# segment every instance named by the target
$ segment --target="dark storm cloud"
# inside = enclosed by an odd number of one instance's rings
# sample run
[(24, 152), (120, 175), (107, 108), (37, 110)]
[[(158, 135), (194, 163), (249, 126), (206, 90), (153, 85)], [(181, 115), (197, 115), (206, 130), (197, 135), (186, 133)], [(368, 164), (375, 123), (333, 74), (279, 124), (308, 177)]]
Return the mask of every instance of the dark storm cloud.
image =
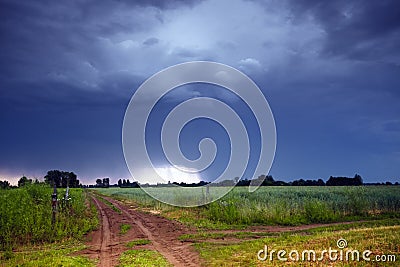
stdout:
[[(238, 68), (255, 80), (269, 100), (275, 115), (278, 127), (278, 143), (277, 160), (274, 170), (279, 178), (286, 179), (309, 175), (352, 175), (359, 167), (373, 179), (375, 174), (391, 168), (393, 177), (398, 165), (399, 153), (400, 50), (399, 5), (396, 1), (316, 1), (309, 0), (287, 1), (246, 1), (238, 0), (204, 1), (93, 1), (0, 1), (0, 121), (3, 127), (0, 133), (0, 176), (6, 170), (17, 175), (28, 174), (31, 169), (69, 168), (84, 177), (93, 178), (97, 175), (109, 175), (116, 178), (127, 174), (121, 151), (121, 125), (127, 103), (135, 90), (146, 78), (166, 67), (189, 60), (213, 60)], [(374, 162), (375, 157), (380, 159), (381, 166)], [(189, 96), (195, 91), (186, 91)]]
[[(132, 93), (148, 74), (131, 69), (142, 63), (127, 57), (137, 55), (136, 51), (126, 51), (131, 43), (137, 42), (145, 45), (156, 44), (156, 39), (145, 35), (149, 30), (163, 22), (162, 11), (182, 7), (192, 7), (195, 2), (185, 1), (78, 1), (57, 2), (56, 1), (1, 1), (0, 6), (0, 36), (1, 40), (0, 67), (0, 117), (2, 124), (2, 130), (0, 134), (0, 175), (15, 176), (26, 174), (42, 175), (49, 168), (67, 168), (75, 171), (85, 179), (101, 175), (127, 175), (120, 149), (120, 129), (125, 108)], [(71, 161), (71, 155), (80, 160)], [(105, 166), (95, 170), (94, 166)]]
[[(191, 1), (72, 1), (64, 2), (42, 1), (25, 2), (13, 1), (1, 2), (1, 15), (0, 34), (2, 41), (2, 54), (0, 58), (1, 77), (3, 90), (7, 90), (6, 86), (10, 84), (16, 85), (22, 83), (18, 90), (31, 91), (29, 84), (40, 85), (42, 82), (44, 87), (51, 86), (55, 91), (58, 85), (63, 85), (85, 90), (89, 89), (108, 90), (111, 86), (106, 82), (119, 79), (124, 68), (118, 61), (121, 56), (109, 47), (128, 39), (130, 34), (140, 32), (145, 32), (160, 23), (160, 9), (176, 8), (181, 5), (192, 5)], [(144, 45), (154, 45), (159, 41), (154, 37), (143, 40)], [(153, 9), (144, 15), (140, 15), (140, 11), (134, 11), (133, 7), (147, 11), (148, 7)], [(35, 90), (35, 94), (49, 94), (44, 90)], [(20, 94), (22, 98), (25, 94)]]
[(399, 2), (394, 0), (384, 1), (329, 1), (302, 0), (289, 2), (295, 18), (301, 20), (310, 15), (320, 23), (327, 34), (327, 38), (325, 43), (324, 52), (328, 54), (342, 56), (362, 60), (376, 60), (386, 56), (390, 57), (395, 55), (396, 59), (384, 58), (389, 61), (396, 60), (397, 65), (399, 63), (400, 39), (400, 6)]

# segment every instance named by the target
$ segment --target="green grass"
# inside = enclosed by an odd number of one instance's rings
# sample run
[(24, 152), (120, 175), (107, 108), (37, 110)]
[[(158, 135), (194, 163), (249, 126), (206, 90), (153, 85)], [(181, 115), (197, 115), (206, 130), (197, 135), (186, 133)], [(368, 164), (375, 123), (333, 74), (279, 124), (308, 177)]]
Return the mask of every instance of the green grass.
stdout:
[[(314, 223), (323, 223), (369, 219), (400, 218), (400, 186), (368, 186), (346, 187), (288, 187), (271, 186), (259, 188), (255, 193), (249, 193), (247, 187), (236, 187), (224, 197), (210, 204), (200, 207), (184, 208), (174, 207), (160, 202), (150, 197), (141, 189), (129, 188), (112, 188), (96, 189), (96, 192), (116, 198), (135, 202), (143, 210), (151, 210), (160, 212), (163, 216), (181, 221), (186, 224), (195, 226), (201, 229), (243, 229), (249, 225), (298, 225)], [(179, 195), (179, 191), (170, 191), (178, 189), (164, 188), (152, 188), (164, 194)], [(220, 189), (210, 187), (210, 191)]]
[(102, 197), (97, 194), (96, 198), (97, 198), (105, 204), (111, 208), (111, 209), (120, 214), (122, 214), (122, 211), (118, 208), (112, 203), (106, 199)]
[[(285, 266), (289, 265), (294, 266), (310, 266), (311, 262), (305, 261), (294, 262), (292, 261), (283, 262), (278, 260), (275, 253), (274, 260), (269, 260), (261, 261), (257, 259), (257, 253), (267, 245), (270, 251), (273, 249), (277, 251), (284, 250), (288, 253), (295, 249), (301, 253), (304, 250), (315, 250), (318, 258), (323, 249), (337, 249), (336, 241), (341, 238), (345, 238), (348, 244), (348, 249), (358, 250), (361, 252), (368, 249), (372, 251), (371, 259), (377, 255), (383, 254), (396, 256), (398, 262), (400, 259), (400, 226), (397, 219), (392, 222), (384, 219), (381, 223), (377, 222), (372, 226), (367, 227), (361, 224), (351, 226), (346, 230), (338, 230), (333, 227), (320, 228), (318, 231), (309, 231), (306, 236), (304, 232), (292, 233), (281, 233), (276, 237), (268, 237), (250, 241), (244, 241), (228, 245), (208, 242), (198, 243), (195, 245), (201, 256), (205, 261), (205, 266)], [(325, 258), (321, 263), (323, 267), (334, 263), (337, 266), (371, 266), (371, 262), (362, 261), (358, 262), (331, 262)], [(379, 266), (397, 266), (396, 262), (392, 263), (380, 263)]]
[(133, 248), (134, 246), (138, 246), (150, 244), (151, 242), (150, 240), (146, 239), (140, 239), (136, 240), (133, 240), (128, 242), (126, 245), (128, 248)]
[(272, 237), (276, 236), (297, 234), (308, 235), (324, 232), (330, 231), (349, 230), (361, 228), (370, 228), (386, 226), (400, 225), (400, 219), (384, 219), (382, 220), (364, 221), (348, 223), (344, 224), (338, 224), (326, 226), (314, 227), (309, 229), (299, 230), (295, 230), (275, 232), (269, 232), (249, 231), (225, 232), (213, 232), (201, 231), (197, 233), (193, 234), (184, 234), (179, 237), (179, 240), (185, 241), (196, 242), (201, 242), (206, 241), (210, 239), (222, 239), (229, 238), (244, 239), (259, 238), (267, 236)]
[(150, 266), (168, 267), (172, 266), (163, 256), (156, 251), (144, 249), (139, 249), (141, 250), (129, 250), (123, 253), (120, 258), (120, 267), (141, 266), (149, 267)]
[(4, 252), (0, 254), (0, 265), (5, 267), (24, 266), (30, 267), (47, 266), (73, 266), (92, 267), (97, 266), (95, 262), (83, 256), (71, 256), (70, 254), (80, 250), (84, 248), (84, 246), (81, 242), (74, 240), (70, 240), (70, 241), (52, 244), (26, 247), (20, 247), (17, 252)]
[(246, 239), (255, 238), (259, 238), (265, 236), (274, 236), (278, 235), (276, 233), (260, 232), (252, 232), (241, 231), (237, 232), (232, 232), (228, 233), (220, 232), (202, 232), (194, 234), (185, 234), (180, 236), (179, 239), (180, 240), (184, 241), (199, 242), (206, 240), (213, 239), (220, 239), (222, 240), (227, 238)]
[[(31, 184), (18, 189), (6, 190), (0, 190), (0, 250), (6, 251), (24, 245), (28, 245), (41, 244), (49, 242), (61, 241), (68, 238), (80, 238), (86, 233), (94, 229), (98, 226), (98, 221), (97, 212), (95, 206), (88, 201), (86, 194), (83, 189), (77, 188), (70, 189), (70, 199), (68, 207), (64, 205), (60, 205), (56, 214), (56, 223), (52, 225), (52, 218), (51, 199), (52, 189), (48, 185), (40, 184)], [(64, 195), (65, 189), (58, 189), (58, 199)]]
[(125, 234), (131, 229), (131, 225), (129, 224), (121, 224), (120, 227), (120, 233), (121, 235)]

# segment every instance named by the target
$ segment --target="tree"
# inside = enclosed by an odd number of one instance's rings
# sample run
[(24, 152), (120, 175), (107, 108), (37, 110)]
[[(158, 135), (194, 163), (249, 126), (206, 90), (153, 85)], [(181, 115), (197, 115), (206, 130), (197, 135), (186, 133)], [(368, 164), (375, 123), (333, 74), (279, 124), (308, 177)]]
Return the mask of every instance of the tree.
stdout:
[(118, 181), (118, 186), (121, 187), (122, 187), (122, 180), (120, 178)]
[(68, 186), (71, 187), (79, 187), (79, 181), (76, 174), (72, 172), (61, 171), (57, 170), (52, 170), (47, 172), (47, 175), (43, 178), (45, 179), (45, 183), (49, 184), (52, 186), (56, 185), (58, 187), (64, 187), (64, 188)]
[(96, 187), (102, 187), (103, 186), (102, 179), (98, 178), (97, 180), (96, 178)]
[(51, 170), (47, 172), (46, 176), (44, 176), (45, 183), (49, 184), (52, 186), (61, 187), (61, 175), (62, 177), (61, 171), (57, 170)]
[(28, 184), (32, 184), (32, 179), (28, 179), (28, 178), (24, 176), (20, 178), (18, 182), (18, 187), (22, 187)]
[(341, 177), (334, 177), (330, 176), (330, 177), (326, 183), (327, 186), (355, 186), (362, 185), (363, 183), (363, 181), (360, 175), (357, 174), (353, 177), (355, 178)]
[(355, 186), (356, 185), (363, 185), (363, 181), (362, 177), (358, 174), (355, 174), (354, 179)]
[(103, 178), (103, 187), (108, 188), (109, 186), (109, 178)]
[(2, 181), (0, 181), (0, 188), (2, 189), (6, 189), (10, 188), (10, 183), (6, 180)]

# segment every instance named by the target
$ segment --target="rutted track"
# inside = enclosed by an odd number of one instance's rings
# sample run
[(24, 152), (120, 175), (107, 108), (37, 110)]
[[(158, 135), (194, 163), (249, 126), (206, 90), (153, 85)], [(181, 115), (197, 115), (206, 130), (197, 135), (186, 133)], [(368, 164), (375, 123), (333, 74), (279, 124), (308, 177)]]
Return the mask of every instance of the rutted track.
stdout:
[(98, 200), (94, 197), (92, 197), (97, 207), (100, 212), (101, 218), (101, 226), (100, 247), (99, 262), (101, 267), (111, 266), (111, 257), (112, 249), (110, 245), (110, 241), (111, 232), (110, 227), (109, 220), (104, 210)]
[(198, 255), (192, 248), (189, 243), (184, 243), (178, 239), (179, 236), (187, 232), (183, 225), (158, 216), (141, 212), (127, 207), (123, 204), (111, 198), (105, 198), (118, 208), (125, 214), (130, 217), (132, 222), (136, 224), (139, 229), (143, 232), (152, 243), (155, 249), (160, 253), (171, 263), (175, 266), (200, 266), (200, 261)]
[[(98, 209), (101, 217), (101, 226), (99, 230), (93, 232), (89, 238), (89, 248), (80, 253), (98, 260), (98, 266), (102, 267), (115, 266), (119, 264), (119, 258), (123, 251), (127, 250), (126, 243), (136, 239), (148, 239), (152, 243), (143, 247), (145, 248), (155, 250), (162, 254), (173, 266), (200, 266), (200, 260), (197, 252), (191, 247), (191, 243), (179, 241), (178, 237), (183, 234), (190, 233), (188, 229), (180, 223), (169, 220), (159, 216), (138, 211), (129, 207), (122, 203), (111, 198), (102, 196), (102, 198), (110, 202), (122, 212), (120, 214), (98, 199), (97, 195), (92, 195), (92, 198)], [(131, 228), (125, 235), (120, 235), (120, 228), (121, 224), (130, 224)]]
[[(109, 202), (121, 212), (117, 212), (100, 200), (98, 195), (90, 194), (99, 211), (101, 218), (101, 226), (99, 230), (93, 232), (89, 237), (89, 248), (79, 253), (99, 260), (99, 267), (117, 266), (119, 263), (119, 258), (122, 253), (127, 250), (126, 243), (136, 239), (148, 239), (152, 244), (141, 246), (143, 248), (159, 251), (173, 266), (201, 266), (201, 261), (198, 254), (191, 245), (196, 242), (236, 243), (263, 237), (262, 235), (257, 236), (258, 232), (276, 233), (283, 232), (293, 232), (328, 226), (348, 224), (353, 222), (347, 222), (324, 224), (315, 224), (289, 227), (277, 226), (253, 226), (243, 230), (212, 230), (207, 232), (226, 234), (238, 232), (245, 232), (254, 233), (254, 237), (244, 238), (237, 238), (233, 236), (227, 236), (218, 241), (211, 237), (203, 240), (189, 240), (183, 241), (179, 240), (179, 236), (190, 233), (197, 233), (197, 231), (190, 230), (186, 227), (178, 222), (164, 218), (160, 216), (140, 211), (110, 197), (100, 196), (104, 199)], [(120, 235), (120, 227), (123, 223), (131, 225), (131, 229), (124, 235)]]

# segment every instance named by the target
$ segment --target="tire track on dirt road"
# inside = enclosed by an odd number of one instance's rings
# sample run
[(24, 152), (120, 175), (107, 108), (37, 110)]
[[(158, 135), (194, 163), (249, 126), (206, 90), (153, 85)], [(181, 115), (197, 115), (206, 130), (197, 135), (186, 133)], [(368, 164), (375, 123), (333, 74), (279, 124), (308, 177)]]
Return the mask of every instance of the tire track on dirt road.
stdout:
[[(128, 250), (127, 243), (130, 241), (140, 239), (147, 239), (152, 243), (139, 247), (157, 251), (163, 256), (174, 266), (200, 266), (201, 262), (198, 254), (194, 249), (191, 242), (184, 242), (178, 239), (183, 234), (193, 233), (187, 227), (178, 222), (164, 218), (160, 216), (143, 212), (133, 209), (125, 204), (112, 198), (91, 193), (90, 195), (99, 212), (99, 217), (101, 220), (101, 225), (98, 230), (94, 231), (87, 236), (87, 241), (88, 248), (77, 254), (82, 255), (98, 260), (98, 266), (103, 267), (115, 266), (119, 264), (119, 258), (124, 251)], [(121, 226), (128, 223), (131, 227), (127, 233), (121, 234)], [(105, 203), (110, 202), (115, 208)]]
[(129, 208), (124, 204), (111, 198), (106, 197), (102, 196), (129, 217), (134, 224), (143, 232), (152, 243), (154, 249), (164, 256), (169, 262), (175, 266), (200, 266), (200, 259), (198, 254), (191, 245), (191, 243), (180, 241), (178, 236), (190, 232), (181, 224), (159, 216), (142, 212)]
[(100, 212), (101, 218), (101, 235), (100, 237), (101, 241), (99, 250), (100, 250), (99, 260), (100, 264), (98, 264), (102, 267), (107, 267), (111, 266), (111, 255), (112, 251), (110, 246), (111, 240), (111, 234), (110, 225), (108, 217), (105, 212), (98, 200), (94, 197), (92, 197), (93, 200), (97, 207)]

